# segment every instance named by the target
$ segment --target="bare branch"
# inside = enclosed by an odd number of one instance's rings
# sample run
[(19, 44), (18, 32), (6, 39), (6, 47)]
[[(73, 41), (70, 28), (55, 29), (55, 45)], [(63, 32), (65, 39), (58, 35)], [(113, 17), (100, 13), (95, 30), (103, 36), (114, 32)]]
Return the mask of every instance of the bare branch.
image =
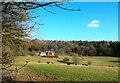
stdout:
[(56, 6), (62, 9), (72, 11), (81, 11), (81, 9), (69, 9), (59, 6), (58, 4), (54, 3)]
[(42, 6), (43, 9), (50, 13), (55, 14), (57, 14), (50, 11), (43, 7)]

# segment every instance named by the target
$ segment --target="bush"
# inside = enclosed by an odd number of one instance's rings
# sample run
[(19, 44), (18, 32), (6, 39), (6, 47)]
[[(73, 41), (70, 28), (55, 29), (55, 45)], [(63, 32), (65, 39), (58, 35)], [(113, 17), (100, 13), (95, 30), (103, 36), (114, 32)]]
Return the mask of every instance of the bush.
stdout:
[(56, 58), (58, 58), (58, 55), (53, 56)]
[(69, 59), (65, 57), (63, 60), (63, 62), (67, 63), (69, 60)]
[(79, 65), (79, 61), (78, 54), (74, 54), (73, 57), (73, 63), (77, 65), (78, 63)]
[(90, 61), (88, 61), (88, 65), (91, 65), (93, 63)]
[(71, 56), (73, 56), (73, 53), (68, 54)]
[(35, 56), (36, 55), (35, 51), (33, 51), (29, 53), (31, 56)]
[(29, 54), (30, 56), (34, 56), (34, 55), (31, 51)]

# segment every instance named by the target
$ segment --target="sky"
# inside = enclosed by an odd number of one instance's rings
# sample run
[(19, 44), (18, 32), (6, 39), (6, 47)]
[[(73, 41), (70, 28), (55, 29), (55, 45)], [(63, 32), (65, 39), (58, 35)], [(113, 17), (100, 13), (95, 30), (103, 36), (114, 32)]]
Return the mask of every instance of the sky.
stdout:
[(69, 11), (61, 9), (57, 7), (44, 7), (46, 8), (50, 11), (57, 14), (52, 14), (44, 10), (40, 9), (36, 10), (37, 14), (42, 16), (40, 17), (35, 19), (36, 23), (42, 20), (42, 22), (40, 22), (45, 24), (38, 30), (33, 32), (31, 36), (35, 36), (31, 39), (35, 39), (36, 38), (42, 40), (55, 40), (70, 41), (75, 40), (80, 41), (78, 40), (87, 41), (99, 41), (103, 40), (108, 41), (117, 41), (118, 39), (118, 3), (116, 2), (70, 2), (64, 4), (63, 7), (72, 9), (76, 9), (80, 8), (82, 10), (80, 11)]
[(119, 2), (119, 0), (72, 0), (72, 2)]

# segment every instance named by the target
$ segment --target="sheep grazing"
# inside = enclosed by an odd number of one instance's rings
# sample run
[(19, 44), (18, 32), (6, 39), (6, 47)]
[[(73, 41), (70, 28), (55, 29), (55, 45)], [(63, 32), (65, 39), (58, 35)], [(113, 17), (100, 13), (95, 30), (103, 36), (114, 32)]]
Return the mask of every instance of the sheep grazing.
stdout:
[(54, 62), (50, 62), (53, 64), (54, 64)]
[(67, 65), (70, 65), (70, 63), (67, 63)]
[(85, 66), (88, 66), (86, 63)]
[(81, 64), (84, 66), (88, 66), (88, 64)]
[(85, 65), (83, 64), (82, 64), (83, 66)]
[(28, 61), (25, 62), (28, 63)]
[(107, 67), (113, 67), (115, 66), (110, 66), (110, 65)]
[(38, 63), (41, 63), (39, 60)]
[(47, 62), (48, 65), (50, 62)]

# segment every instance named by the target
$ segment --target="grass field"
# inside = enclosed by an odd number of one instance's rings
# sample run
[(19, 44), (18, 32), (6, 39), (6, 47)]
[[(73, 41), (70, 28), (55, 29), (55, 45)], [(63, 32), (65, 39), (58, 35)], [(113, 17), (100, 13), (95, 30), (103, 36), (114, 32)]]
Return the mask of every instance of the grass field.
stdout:
[[(35, 74), (40, 74), (38, 75), (44, 76), (51, 79), (55, 81), (118, 81), (118, 58), (116, 57), (95, 57), (97, 56), (89, 57), (85, 57), (79, 58), (80, 62), (79, 65), (73, 65), (75, 64), (67, 65), (67, 64), (62, 62), (63, 58), (66, 57), (70, 59), (69, 63), (70, 62), (72, 62), (72, 57), (67, 55), (60, 55), (59, 58), (47, 58), (39, 56), (20, 56), (15, 58), (14, 66), (21, 66), (25, 64), (25, 61), (29, 61), (28, 65), (24, 67), (27, 69), (25, 70), (31, 72)], [(87, 63), (88, 61), (92, 61), (92, 64), (88, 66), (82, 66), (81, 64)], [(45, 62), (54, 62), (54, 64), (48, 64)], [(112, 67), (108, 67), (109, 65), (114, 66)], [(39, 60), (42, 63), (38, 63)]]

